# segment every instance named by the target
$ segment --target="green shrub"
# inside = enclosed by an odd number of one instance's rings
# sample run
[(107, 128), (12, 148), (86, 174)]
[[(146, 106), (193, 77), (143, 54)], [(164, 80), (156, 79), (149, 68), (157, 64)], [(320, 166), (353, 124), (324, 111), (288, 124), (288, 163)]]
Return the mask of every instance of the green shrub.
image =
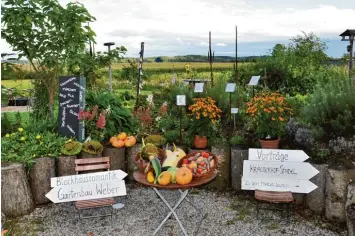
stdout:
[(106, 110), (107, 113), (106, 118), (106, 131), (105, 138), (107, 139), (115, 135), (120, 132), (133, 133), (135, 132), (135, 127), (134, 120), (131, 114), (131, 111), (123, 106), (120, 96), (113, 93), (101, 90), (92, 90), (87, 92), (86, 99), (86, 107), (93, 107), (97, 105), (99, 110)]
[(302, 113), (305, 120), (307, 122), (313, 127), (318, 127), (317, 133), (326, 134), (323, 138), (328, 139), (335, 136), (345, 136), (354, 134), (355, 130), (355, 90), (346, 79), (341, 81), (334, 79), (327, 84), (317, 86), (314, 92), (311, 96), (309, 104), (304, 109)]
[(170, 130), (165, 132), (164, 131), (164, 136), (168, 144), (169, 143), (176, 143), (179, 138), (179, 131), (177, 130)]
[(302, 117), (300, 116), (303, 109), (308, 105), (309, 101), (309, 96), (305, 95), (298, 94), (294, 96), (287, 95), (286, 97), (286, 101), (290, 104), (293, 114), (293, 117), (301, 118), (302, 120)]

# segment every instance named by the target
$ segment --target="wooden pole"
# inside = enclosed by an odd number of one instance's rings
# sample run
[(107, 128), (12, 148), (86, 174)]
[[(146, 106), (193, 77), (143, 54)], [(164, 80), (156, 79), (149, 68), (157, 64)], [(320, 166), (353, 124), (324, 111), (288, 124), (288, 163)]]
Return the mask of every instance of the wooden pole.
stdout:
[(182, 142), (182, 106), (180, 106), (180, 116), (179, 123), (180, 121), (179, 130), (179, 142), (181, 146)]
[[(350, 44), (349, 59), (349, 79), (351, 83), (352, 81), (351, 74), (353, 66), (353, 48), (354, 36), (351, 36), (350, 39)], [(352, 85), (355, 86), (355, 84)]]
[(144, 47), (144, 42), (141, 42), (141, 50), (139, 54), (140, 56), (139, 62), (139, 66), (137, 86), (137, 90), (136, 107), (140, 106), (139, 105), (139, 97), (141, 86), (142, 80), (141, 82), (142, 78), (142, 69), (143, 63)]
[(238, 57), (237, 52), (238, 54), (237, 50), (238, 52), (238, 46), (237, 42), (238, 34), (237, 25), (236, 28), (236, 40), (235, 49), (236, 47), (235, 51), (236, 49), (235, 54), (236, 52), (235, 61), (235, 75), (236, 83), (238, 83)]

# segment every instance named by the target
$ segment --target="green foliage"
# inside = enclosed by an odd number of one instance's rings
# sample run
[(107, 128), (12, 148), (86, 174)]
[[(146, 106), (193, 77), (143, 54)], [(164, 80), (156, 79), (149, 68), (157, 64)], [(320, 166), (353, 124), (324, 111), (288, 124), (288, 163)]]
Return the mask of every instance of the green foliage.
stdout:
[(310, 34), (303, 33), (303, 35), (299, 35), (291, 39), (291, 43), (288, 45), (277, 44), (273, 49), (270, 57), (262, 62), (261, 66), (267, 69), (266, 84), (270, 89), (277, 90), (281, 90), (287, 93), (293, 94), (298, 93), (304, 94), (312, 91), (316, 83), (317, 83), (315, 75), (319, 70), (323, 68), (323, 64), (327, 58), (325, 51), (326, 49), (326, 44), (319, 39), (314, 33), (308, 33)]
[(177, 130), (169, 130), (165, 132), (164, 131), (164, 136), (166, 140), (167, 143), (176, 143), (179, 138), (179, 131)]
[(2, 162), (16, 162), (23, 163), (28, 169), (34, 162), (34, 158), (39, 157), (56, 157), (60, 155), (60, 150), (64, 143), (65, 139), (57, 134), (52, 132), (36, 133), (32, 133), (27, 131), (20, 127), (16, 132), (10, 133), (5, 135), (2, 139), (1, 152), (2, 150)]
[(106, 117), (106, 131), (105, 138), (107, 139), (115, 135), (120, 132), (135, 133), (136, 123), (131, 114), (131, 111), (123, 107), (121, 98), (113, 93), (107, 91), (97, 90), (87, 91), (86, 98), (86, 107), (94, 107), (96, 104), (100, 110), (104, 110), (107, 112)]
[(166, 140), (163, 136), (159, 135), (149, 135), (149, 136), (145, 138), (145, 142), (148, 143), (150, 143), (158, 147), (160, 147), (165, 144), (166, 144)]
[(245, 139), (242, 135), (241, 135), (235, 134), (237, 135), (232, 136), (230, 140), (230, 144), (233, 146), (244, 145), (246, 144)]
[(307, 122), (313, 127), (318, 127), (317, 133), (324, 133), (323, 139), (328, 139), (335, 136), (345, 136), (354, 134), (355, 130), (355, 91), (354, 89), (347, 80), (339, 80), (334, 78), (330, 83), (316, 86), (314, 93), (311, 97), (308, 105), (304, 109), (302, 113), (305, 120)]
[(28, 59), (33, 69), (37, 72), (43, 72), (47, 73), (48, 77), (44, 77), (44, 84), (48, 91), (50, 116), (53, 117), (54, 96), (58, 85), (58, 77), (65, 70), (67, 61), (74, 60), (81, 53), (85, 51), (86, 44), (89, 40), (94, 41), (95, 34), (88, 25), (86, 26), (87, 23), (96, 19), (91, 16), (83, 5), (77, 2), (70, 2), (64, 7), (56, 0), (39, 1), (35, 0), (5, 0), (2, 6), (2, 28), (1, 32), (2, 36), (12, 47), (14, 51), (18, 52), (18, 58), (24, 57)]
[(303, 109), (309, 102), (309, 96), (305, 95), (297, 94), (294, 96), (286, 95), (286, 100), (290, 106), (292, 110), (293, 114), (293, 116), (298, 118), (302, 119), (301, 113)]
[(80, 153), (82, 149), (82, 144), (80, 142), (69, 139), (70, 140), (65, 141), (65, 143), (63, 147), (61, 149), (61, 153), (65, 155), (70, 156), (76, 155)]
[(91, 154), (99, 154), (103, 152), (103, 147), (101, 143), (97, 141), (93, 140), (85, 142), (82, 146), (82, 151)]
[(17, 127), (22, 127), (22, 119), (20, 113), (21, 112), (17, 112), (14, 117), (12, 114), (10, 117), (10, 114), (6, 112), (3, 112), (1, 115), (1, 136), (4, 136), (5, 134), (9, 134), (17, 131)]

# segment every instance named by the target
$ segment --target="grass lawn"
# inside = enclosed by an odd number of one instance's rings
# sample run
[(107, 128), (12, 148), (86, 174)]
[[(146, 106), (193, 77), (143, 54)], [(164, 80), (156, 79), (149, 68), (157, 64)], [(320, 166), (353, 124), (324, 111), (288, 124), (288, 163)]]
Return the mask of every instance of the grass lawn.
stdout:
[(31, 80), (1, 80), (1, 85), (2, 85), (8, 88), (9, 88), (26, 89), (33, 88), (33, 86), (31, 82)]

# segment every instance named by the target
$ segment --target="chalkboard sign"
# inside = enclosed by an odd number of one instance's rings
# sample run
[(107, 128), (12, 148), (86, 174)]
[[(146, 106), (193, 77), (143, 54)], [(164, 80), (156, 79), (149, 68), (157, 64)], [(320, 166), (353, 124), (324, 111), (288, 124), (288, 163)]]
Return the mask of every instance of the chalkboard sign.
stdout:
[(59, 79), (59, 114), (58, 112), (59, 120), (59, 129), (58, 131), (61, 135), (69, 137), (75, 137), (79, 141), (84, 141), (85, 137), (84, 128), (84, 123), (79, 121), (79, 111), (84, 110), (85, 106), (85, 95), (86, 85), (84, 77), (68, 76), (60, 76)]

